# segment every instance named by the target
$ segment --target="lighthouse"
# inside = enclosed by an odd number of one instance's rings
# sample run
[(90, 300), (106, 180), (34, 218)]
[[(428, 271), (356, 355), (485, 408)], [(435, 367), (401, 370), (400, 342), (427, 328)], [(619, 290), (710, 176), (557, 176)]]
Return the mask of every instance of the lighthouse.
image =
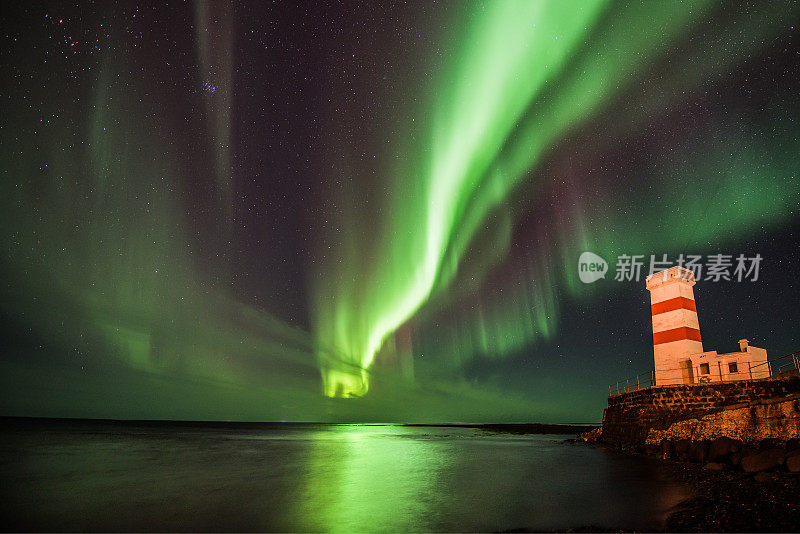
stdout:
[(704, 352), (701, 337), (693, 287), (696, 282), (692, 271), (681, 266), (675, 266), (647, 277), (646, 288), (650, 291), (653, 340), (655, 385), (659, 386), (729, 381), (766, 378), (772, 374), (767, 361), (767, 350), (752, 346), (747, 339), (739, 340), (739, 352), (721, 353), (714, 351)]
[(693, 383), (693, 368), (691, 355), (703, 353), (703, 349), (693, 288), (696, 282), (692, 271), (679, 265), (646, 277), (646, 287), (650, 292), (655, 370), (655, 384), (664, 385), (687, 383)]

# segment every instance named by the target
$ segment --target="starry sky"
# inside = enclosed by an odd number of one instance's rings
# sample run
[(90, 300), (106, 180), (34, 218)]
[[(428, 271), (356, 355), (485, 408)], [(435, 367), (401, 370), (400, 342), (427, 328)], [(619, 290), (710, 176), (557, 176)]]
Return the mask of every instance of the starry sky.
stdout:
[[(643, 284), (652, 255), (666, 266), (691, 255), (730, 257), (730, 280), (701, 278), (694, 289), (705, 350), (733, 351), (743, 336), (775, 358), (799, 350), (800, 160), (800, 7), (797, 2), (615, 2), (602, 0), (503, 2), (221, 2), (19, 3), (6, 5), (0, 25), (0, 139), (0, 274), (0, 414), (30, 416), (275, 421), (598, 422), (611, 384), (653, 368), (649, 296)], [(588, 285), (578, 277), (578, 257), (588, 250), (609, 262), (608, 276)], [(640, 279), (614, 280), (620, 255), (644, 257)], [(735, 270), (738, 256), (761, 258), (758, 271), (737, 281)]]

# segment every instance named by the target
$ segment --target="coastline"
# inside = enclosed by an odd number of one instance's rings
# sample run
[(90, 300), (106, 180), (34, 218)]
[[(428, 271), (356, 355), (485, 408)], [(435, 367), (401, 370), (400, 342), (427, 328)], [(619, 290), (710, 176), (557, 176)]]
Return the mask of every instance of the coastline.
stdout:
[(630, 454), (649, 456), (663, 463), (677, 480), (689, 485), (694, 495), (679, 505), (668, 517), (665, 530), (671, 532), (797, 532), (800, 527), (800, 378), (795, 370), (762, 379), (698, 385), (653, 386), (611, 396), (600, 427), (579, 436), (578, 440)]
[(679, 505), (667, 518), (665, 531), (673, 532), (796, 532), (800, 526), (800, 478), (797, 474), (784, 472), (755, 475), (733, 471), (711, 471), (698, 464), (668, 461), (676, 479), (686, 482), (692, 487), (694, 495)]
[[(568, 443), (581, 443), (591, 447), (601, 447), (618, 453), (650, 458), (666, 466), (674, 480), (687, 484), (691, 489), (692, 495), (680, 503), (668, 513), (663, 526), (663, 532), (800, 532), (800, 474), (782, 471), (748, 473), (725, 468), (720, 471), (707, 468), (706, 464), (680, 460), (658, 459), (634, 448), (620, 448), (608, 443), (587, 441), (580, 436), (574, 440), (567, 440)], [(578, 527), (567, 532), (597, 532), (602, 530), (595, 527)], [(621, 529), (609, 529), (606, 531), (624, 531)]]

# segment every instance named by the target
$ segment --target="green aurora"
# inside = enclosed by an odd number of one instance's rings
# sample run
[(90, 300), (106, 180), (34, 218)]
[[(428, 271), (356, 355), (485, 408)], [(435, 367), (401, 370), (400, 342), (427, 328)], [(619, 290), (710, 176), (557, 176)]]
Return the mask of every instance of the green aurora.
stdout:
[[(2, 58), (10, 73), (2, 92), (0, 212), (2, 346), (0, 407), (7, 415), (175, 419), (348, 421), (419, 420), (586, 421), (597, 417), (606, 377), (630, 370), (617, 361), (566, 405), (549, 382), (561, 368), (545, 365), (528, 393), (476, 375), (485, 366), (512, 365), (523, 351), (539, 366), (561, 335), (565, 312), (618, 297), (610, 285), (585, 286), (576, 279), (575, 260), (586, 249), (609, 259), (621, 254), (738, 252), (751, 235), (789, 229), (799, 216), (800, 103), (789, 78), (754, 86), (759, 103), (725, 96), (795, 36), (800, 6), (766, 1), (753, 8), (708, 1), (630, 3), (599, 1), (528, 2), (511, 0), (430, 6), (431, 14), (406, 32), (419, 38), (391, 44), (398, 84), (379, 85), (379, 67), (362, 90), (382, 111), (365, 119), (348, 99), (345, 83), (317, 65), (341, 61), (333, 48), (307, 58), (320, 44), (297, 45), (290, 70), (305, 67), (307, 98), (325, 109), (314, 116), (305, 100), (286, 122), (314, 122), (320, 147), (278, 123), (276, 105), (297, 97), (277, 85), (262, 95), (258, 89), (290, 74), (255, 76), (256, 66), (242, 56), (266, 47), (248, 41), (246, 8), (208, 4), (164, 8), (162, 24), (149, 34), (131, 8), (105, 8), (93, 18), (31, 8), (32, 32), (13, 31)], [(260, 154), (285, 149), (291, 156), (244, 178), (245, 140)], [(272, 123), (272, 139), (241, 127), (248, 93), (260, 95), (258, 122)], [(301, 192), (276, 209), (265, 200), (293, 188)], [(267, 14), (291, 36), (299, 33), (284, 14)], [(296, 184), (288, 166), (320, 180)], [(375, 31), (362, 48), (394, 41)], [(280, 300), (300, 285), (300, 306)], [(651, 364), (646, 341), (643, 354), (636, 365)], [(356, 123), (353, 135), (341, 115)]]
[[(709, 1), (640, 3), (505, 1), (471, 4), (457, 26), (465, 29), (451, 39), (448, 60), (437, 66), (432, 101), (416, 115), (427, 118), (416, 147), (403, 144), (405, 167), (385, 170), (393, 184), (385, 206), (374, 253), (353, 243), (321, 273), (315, 332), (322, 364), (326, 395), (361, 396), (369, 390), (369, 369), (386, 339), (428, 305), (445, 306), (461, 271), (470, 273), (455, 285), (478, 284), (490, 269), (507, 256), (514, 219), (507, 200), (528, 179), (524, 194), (534, 198), (554, 178), (553, 173), (537, 172), (552, 149), (589, 122), (601, 123), (618, 140), (634, 133), (648, 121), (705, 90), (711, 81), (739, 67), (789, 26), (799, 12), (782, 4), (765, 4), (759, 13), (733, 12), (699, 43), (685, 44), (688, 36), (715, 23), (722, 6)], [(559, 285), (572, 297), (582, 290), (568, 265), (585, 249), (611, 257), (626, 251), (649, 251), (658, 246), (671, 253), (686, 245), (702, 251), (753, 230), (754, 225), (778, 226), (797, 215), (800, 204), (800, 181), (784, 181), (796, 171), (798, 147), (796, 124), (787, 125), (778, 145), (762, 143), (736, 150), (738, 136), (748, 136), (797, 112), (796, 102), (788, 109), (773, 109), (767, 117), (740, 117), (719, 121), (719, 138), (698, 151), (703, 161), (679, 162), (666, 158), (667, 171), (649, 171), (648, 184), (657, 184), (642, 196), (660, 199), (657, 205), (625, 203), (626, 198), (603, 194), (602, 202), (573, 208), (559, 241), (548, 243), (526, 269), (538, 272), (534, 280), (520, 280), (509, 296), (439, 337), (441, 353), (463, 359), (473, 353), (501, 355), (549, 337), (556, 327)], [(726, 207), (722, 220), (705, 219), (700, 226), (686, 214), (703, 213), (710, 194)], [(736, 33), (745, 46), (732, 46), (731, 35)], [(753, 124), (751, 132), (736, 131), (744, 124)]]

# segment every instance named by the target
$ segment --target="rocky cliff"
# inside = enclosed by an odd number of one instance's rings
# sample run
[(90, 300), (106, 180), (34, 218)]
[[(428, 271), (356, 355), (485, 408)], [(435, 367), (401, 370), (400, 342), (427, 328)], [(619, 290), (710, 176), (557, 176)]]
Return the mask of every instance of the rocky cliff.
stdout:
[(800, 473), (800, 377), (792, 375), (778, 378), (691, 386), (666, 386), (649, 388), (610, 397), (604, 416), (602, 429), (591, 438), (619, 447), (634, 447), (661, 458), (705, 462), (708, 469), (721, 470), (729, 467), (748, 472), (756, 472), (781, 469)]
[(726, 437), (750, 444), (759, 443), (764, 440), (786, 441), (793, 438), (800, 438), (800, 394), (793, 394), (785, 397), (770, 399), (749, 404), (741, 404), (726, 407), (718, 411), (696, 418), (679, 421), (662, 430), (654, 428), (649, 430), (645, 441), (645, 445), (659, 445), (665, 439), (675, 440), (686, 439), (693, 441), (711, 440), (720, 437)]
[[(697, 385), (657, 386), (609, 397), (608, 406), (603, 415), (602, 438), (605, 442), (634, 445), (644, 444), (653, 431), (666, 431), (674, 425), (685, 423), (686, 428), (712, 428), (712, 421), (717, 421), (717, 426), (713, 428), (717, 435), (744, 436), (773, 432), (780, 435), (784, 432), (797, 432), (796, 405), (792, 404), (800, 393), (800, 377), (790, 377)], [(691, 420), (705, 422), (699, 427), (699, 423), (689, 424)], [(797, 434), (787, 434), (787, 439)]]

